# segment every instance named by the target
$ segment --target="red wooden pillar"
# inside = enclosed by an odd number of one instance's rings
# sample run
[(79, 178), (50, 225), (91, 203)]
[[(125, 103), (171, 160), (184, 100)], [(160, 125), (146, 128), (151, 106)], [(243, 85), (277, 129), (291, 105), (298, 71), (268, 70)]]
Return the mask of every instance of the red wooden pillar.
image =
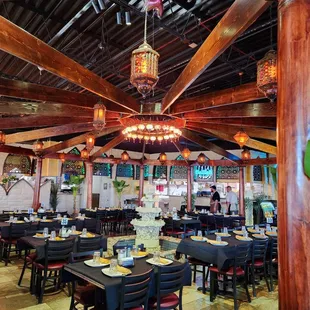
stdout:
[(243, 216), (245, 215), (245, 211), (244, 194), (244, 189), (245, 185), (244, 178), (244, 167), (239, 167), (239, 214)]
[(91, 209), (92, 207), (92, 201), (93, 183), (93, 163), (91, 162), (86, 162), (86, 173), (87, 191), (87, 200), (86, 207), (87, 209)]
[(139, 206), (143, 206), (142, 197), (143, 199), (144, 189), (144, 165), (142, 165), (140, 166), (140, 170), (139, 187), (139, 191), (138, 202)]
[(36, 170), (35, 185), (34, 190), (33, 203), (32, 207), (36, 212), (39, 208), (40, 202), (40, 187), (42, 172), (42, 161), (43, 161), (41, 157), (37, 157)]
[(192, 183), (191, 172), (191, 168), (189, 165), (187, 168), (187, 211), (190, 212), (191, 212), (192, 208), (192, 198), (191, 200), (192, 192)]
[(310, 115), (310, 0), (280, 0), (278, 6), (278, 89), (277, 112), (277, 132), (278, 136), (277, 147), (278, 179), (278, 209), (279, 291), (280, 310), (299, 309), (310, 309), (310, 244), (309, 240), (310, 224), (310, 179), (306, 177), (303, 167), (304, 154), (307, 141), (310, 137), (309, 131)]

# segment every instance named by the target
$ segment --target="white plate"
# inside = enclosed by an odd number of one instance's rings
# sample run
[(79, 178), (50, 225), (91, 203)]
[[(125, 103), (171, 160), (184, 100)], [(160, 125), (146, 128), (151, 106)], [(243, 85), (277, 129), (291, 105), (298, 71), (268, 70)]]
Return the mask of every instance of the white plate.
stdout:
[(277, 232), (269, 231), (268, 230), (265, 234), (269, 236), (277, 236), (278, 235)]
[(117, 271), (112, 273), (110, 272), (110, 268), (104, 268), (101, 270), (103, 274), (109, 277), (121, 277), (126, 276), (122, 273)]
[(109, 265), (109, 263), (107, 264), (99, 263), (99, 264), (95, 262), (93, 262), (93, 259), (88, 260), (84, 261), (84, 264), (90, 267), (104, 267)]
[(246, 242), (251, 241), (254, 239), (247, 237), (249, 238), (246, 238), (242, 236), (237, 235), (236, 238), (237, 240)]
[(190, 218), (182, 217), (182, 220), (192, 220), (192, 218)]
[(266, 235), (254, 234), (252, 236), (258, 239), (264, 239), (268, 238)]
[(78, 236), (76, 235), (80, 235), (83, 233), (79, 231), (80, 232), (72, 232), (68, 235)]
[(218, 246), (227, 246), (228, 244), (228, 242), (224, 241), (218, 242), (215, 240), (208, 240), (208, 241), (211, 245)]
[(197, 236), (193, 236), (189, 237), (192, 238), (190, 239), (196, 242), (206, 242), (207, 240), (207, 239), (203, 237), (201, 238), (198, 237), (197, 239)]
[(151, 258), (145, 261), (148, 263), (154, 265), (162, 266), (166, 266), (172, 264), (173, 262), (172, 260), (165, 258), (164, 259), (168, 262), (164, 264), (165, 263), (158, 263), (154, 262), (154, 260), (155, 259)]
[(233, 233), (234, 233), (238, 235), (243, 235), (243, 231), (234, 230)]
[(95, 235), (89, 236), (82, 236), (82, 235), (81, 233), (80, 238), (92, 238), (97, 237)]
[(241, 215), (237, 215), (233, 214), (235, 215), (231, 215), (231, 217), (239, 217)]
[(258, 233), (261, 231), (257, 230), (256, 230), (252, 228), (248, 228), (248, 231), (253, 234), (254, 233)]
[(221, 237), (231, 237), (231, 235), (227, 233), (223, 233), (217, 232), (214, 234)]
[(149, 254), (150, 253), (146, 253), (143, 255), (134, 255), (131, 251), (131, 256), (134, 258), (143, 258), (148, 256)]
[(41, 236), (37, 236), (35, 235), (32, 237), (40, 239), (45, 239), (50, 237), (50, 235), (46, 236), (48, 237)]

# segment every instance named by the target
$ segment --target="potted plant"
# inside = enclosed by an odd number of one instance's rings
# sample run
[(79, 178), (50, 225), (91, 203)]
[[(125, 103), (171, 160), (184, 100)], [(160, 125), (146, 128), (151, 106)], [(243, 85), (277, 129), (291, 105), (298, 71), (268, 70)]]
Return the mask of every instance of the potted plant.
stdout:
[(116, 179), (111, 182), (113, 182), (113, 187), (114, 187), (119, 200), (118, 207), (121, 208), (121, 197), (123, 192), (126, 187), (129, 187), (129, 184), (126, 184), (126, 181), (122, 180), (121, 181), (117, 180), (117, 178), (114, 178)]
[(73, 197), (73, 214), (76, 215), (78, 214), (78, 211), (76, 207), (76, 199), (78, 192), (80, 188), (80, 184), (84, 181), (84, 178), (79, 176), (80, 175), (71, 175), (69, 181), (69, 185), (71, 185)]
[(253, 225), (253, 201), (249, 198), (247, 197), (244, 199), (245, 203), (245, 213), (246, 225), (249, 226)]
[(260, 193), (254, 196), (254, 202), (256, 203), (253, 203), (254, 209), (254, 218), (255, 224), (260, 224), (261, 214), (262, 210), (261, 209), (261, 202), (266, 199), (266, 195), (264, 193)]
[[(194, 210), (196, 198), (196, 195), (195, 194), (191, 194), (191, 202), (192, 210)], [(183, 197), (184, 201), (181, 203), (187, 206), (187, 199), (188, 199), (187, 195), (184, 195)]]
[(58, 188), (57, 184), (53, 183), (51, 183), (50, 198), (50, 207), (55, 211), (56, 211), (58, 203), (59, 203)]

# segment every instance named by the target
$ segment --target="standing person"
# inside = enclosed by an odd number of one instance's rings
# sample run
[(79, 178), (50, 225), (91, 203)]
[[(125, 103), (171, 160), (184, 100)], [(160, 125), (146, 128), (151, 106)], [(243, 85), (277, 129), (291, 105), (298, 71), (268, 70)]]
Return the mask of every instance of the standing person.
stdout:
[(211, 191), (211, 198), (210, 207), (211, 213), (221, 212), (220, 196), (218, 192), (216, 190), (216, 186), (214, 185), (210, 187)]
[(227, 203), (228, 209), (228, 214), (238, 214), (238, 198), (236, 193), (232, 191), (232, 190), (231, 186), (227, 186), (226, 205)]

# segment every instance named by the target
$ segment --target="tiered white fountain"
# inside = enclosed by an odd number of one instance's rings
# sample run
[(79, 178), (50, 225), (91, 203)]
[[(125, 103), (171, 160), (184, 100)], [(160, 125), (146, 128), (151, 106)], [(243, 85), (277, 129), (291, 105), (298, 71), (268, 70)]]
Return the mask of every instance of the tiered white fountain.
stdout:
[(158, 206), (159, 201), (159, 197), (155, 195), (148, 193), (142, 199), (144, 207), (139, 207), (135, 209), (141, 217), (141, 219), (135, 219), (131, 221), (131, 223), (136, 231), (136, 237), (135, 242), (136, 246), (137, 246), (143, 243), (148, 252), (160, 251), (159, 238), (159, 232), (161, 228), (166, 223), (162, 220), (156, 220), (155, 218), (160, 214), (161, 210)]

